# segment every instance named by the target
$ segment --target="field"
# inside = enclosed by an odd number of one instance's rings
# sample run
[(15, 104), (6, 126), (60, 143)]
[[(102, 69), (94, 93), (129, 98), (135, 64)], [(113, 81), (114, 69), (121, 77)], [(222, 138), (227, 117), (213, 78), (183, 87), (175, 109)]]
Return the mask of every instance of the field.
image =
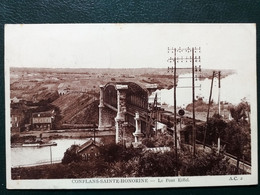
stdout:
[[(173, 87), (173, 74), (165, 69), (146, 68), (130, 69), (62, 69), (16, 68), (10, 68), (10, 95), (11, 99), (15, 98), (28, 101), (32, 103), (42, 102), (46, 102), (58, 108), (61, 116), (60, 123), (63, 124), (83, 124), (98, 123), (99, 86), (104, 85), (109, 82), (134, 82), (145, 88), (146, 84), (157, 84), (159, 89), (169, 89)], [(204, 69), (201, 74), (202, 78), (211, 78), (212, 70)], [(177, 71), (177, 75), (183, 74), (192, 72), (188, 69), (181, 69)], [(232, 73), (235, 71), (229, 70), (222, 70), (222, 78)]]
[[(29, 101), (39, 101), (43, 99), (50, 98), (57, 94), (58, 90), (67, 90), (74, 93), (90, 93), (99, 94), (99, 85), (108, 83), (109, 82), (135, 82), (143, 86), (147, 84), (158, 84), (158, 88), (161, 89), (172, 88), (173, 74), (168, 72), (167, 69), (144, 68), (134, 69), (59, 69), (15, 68), (11, 68), (10, 79), (11, 98), (17, 97), (18, 98)], [(210, 78), (212, 75), (212, 70), (208, 69), (203, 69), (201, 74), (202, 78)], [(235, 72), (232, 70), (222, 70), (222, 77), (224, 77)], [(192, 71), (188, 69), (181, 69), (177, 71), (178, 76), (180, 74), (190, 73)]]

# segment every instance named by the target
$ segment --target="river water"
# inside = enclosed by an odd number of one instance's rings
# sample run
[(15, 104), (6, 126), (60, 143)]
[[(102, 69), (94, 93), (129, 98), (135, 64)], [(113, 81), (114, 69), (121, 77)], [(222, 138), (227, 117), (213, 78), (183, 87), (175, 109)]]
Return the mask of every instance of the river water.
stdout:
[[(57, 146), (37, 147), (23, 147), (11, 148), (11, 163), (12, 167), (24, 166), (28, 166), (33, 165), (45, 163), (50, 163), (52, 156), (52, 161), (61, 161), (64, 155), (64, 153), (70, 146), (74, 144), (81, 145), (83, 144), (91, 138), (86, 138), (84, 139), (62, 139), (50, 140), (57, 143)], [(97, 142), (101, 138), (96, 138)]]
[[(249, 102), (250, 94), (250, 82), (252, 83), (249, 79), (244, 76), (243, 73), (236, 73), (221, 79), (220, 100), (226, 102), (234, 104), (238, 104), (242, 100), (240, 99), (246, 98)], [(192, 83), (191, 74), (184, 74), (180, 76), (176, 90), (177, 102), (177, 106), (184, 108), (192, 102), (192, 87), (191, 89)], [(200, 80), (199, 77), (195, 83), (195, 97), (202, 97), (204, 101), (208, 102), (210, 91), (211, 79), (207, 79)], [(168, 90), (164, 89), (162, 90), (157, 90), (158, 94), (158, 98), (160, 95), (161, 103), (165, 103), (169, 105), (173, 105), (173, 89)], [(212, 98), (215, 103), (219, 102), (218, 101), (218, 80), (219, 79), (215, 78), (213, 83)], [(190, 87), (188, 88), (182, 88), (184, 87)]]

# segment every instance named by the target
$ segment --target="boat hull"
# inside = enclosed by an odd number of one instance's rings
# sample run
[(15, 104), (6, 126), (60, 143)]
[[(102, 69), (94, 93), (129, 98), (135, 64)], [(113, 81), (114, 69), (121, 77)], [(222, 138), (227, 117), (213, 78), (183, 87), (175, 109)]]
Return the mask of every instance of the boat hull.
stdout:
[(22, 147), (42, 147), (53, 146), (57, 146), (57, 143), (53, 142), (51, 143), (34, 143), (22, 144)]

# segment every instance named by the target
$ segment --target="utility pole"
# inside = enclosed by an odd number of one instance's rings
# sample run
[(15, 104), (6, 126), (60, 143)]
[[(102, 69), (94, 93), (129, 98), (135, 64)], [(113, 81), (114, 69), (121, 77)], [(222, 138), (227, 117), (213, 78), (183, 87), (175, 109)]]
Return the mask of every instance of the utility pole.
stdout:
[(147, 113), (146, 118), (146, 129), (148, 129), (148, 132), (146, 133), (146, 137), (149, 138), (151, 137), (151, 129), (150, 131), (151, 125), (151, 113), (150, 109)]
[(157, 108), (158, 110), (157, 105), (157, 93), (155, 93), (154, 104), (153, 102), (152, 110), (155, 123), (155, 133), (157, 136), (157, 121), (158, 115)]
[(204, 131), (203, 148), (204, 147), (205, 149), (206, 134), (206, 133), (208, 126), (209, 113), (211, 104), (211, 100), (213, 85), (213, 83), (215, 75), (215, 71), (213, 71), (212, 79), (211, 84), (210, 92), (208, 104), (207, 116), (206, 121), (206, 127)]
[[(176, 160), (175, 158), (177, 165), (178, 163), (177, 164), (178, 160), (178, 156), (177, 143), (177, 119), (176, 117), (177, 113), (176, 108), (177, 110), (176, 99), (176, 89), (177, 85), (176, 78), (176, 47), (174, 50), (174, 127), (175, 143), (175, 154)], [(177, 169), (176, 172), (176, 177), (178, 174), (178, 167), (175, 169)]]
[(219, 71), (218, 74), (218, 114), (220, 115), (221, 114), (220, 103), (220, 93), (221, 83), (220, 85), (221, 77), (221, 71)]
[(196, 137), (195, 122), (195, 86), (194, 73), (195, 75), (194, 71), (195, 73), (194, 64), (194, 48), (192, 48), (192, 94), (193, 110), (193, 125), (192, 129), (193, 135), (193, 156), (195, 156), (196, 150)]
[[(174, 97), (173, 95), (174, 103), (174, 137), (175, 153), (175, 158), (176, 164), (178, 161), (178, 157), (177, 140), (177, 119), (176, 117), (177, 113), (176, 108), (177, 110), (176, 101), (176, 89), (177, 85), (176, 76), (176, 65), (177, 61), (176, 52), (176, 48), (172, 49), (171, 48), (172, 52), (173, 54), (174, 52), (174, 56), (172, 59), (172, 57), (167, 60), (170, 62), (172, 62), (173, 60), (174, 66), (175, 67), (168, 67), (168, 73), (171, 69), (171, 73), (172, 71), (174, 75), (174, 85), (173, 83), (174, 91)], [(175, 175), (178, 176), (178, 167), (176, 167), (176, 170)], [(168, 54), (170, 51), (170, 49), (168, 47)]]
[[(180, 69), (192, 69), (192, 92), (193, 112), (193, 133), (192, 131), (193, 137), (193, 156), (195, 156), (196, 150), (196, 138), (195, 119), (195, 72), (196, 70), (197, 71), (197, 66), (196, 67), (195, 64), (196, 62), (200, 62), (200, 56), (194, 54), (197, 52), (200, 52), (200, 47), (198, 48), (181, 48), (179, 47), (178, 49), (174, 48), (169, 48), (168, 46), (168, 53), (174, 53), (174, 58), (170, 57), (167, 61), (169, 62), (173, 62), (174, 63), (174, 67), (168, 67), (168, 72), (171, 70), (174, 74), (174, 131), (175, 139), (174, 141), (175, 145), (176, 159), (176, 163), (178, 159), (177, 154), (177, 129), (176, 124), (177, 126), (177, 120), (176, 118), (177, 114), (176, 95), (177, 82), (176, 77), (177, 77), (176, 72), (176, 64), (180, 62), (183, 62), (187, 64), (188, 61), (192, 63), (192, 67), (188, 67), (177, 68)], [(186, 58), (182, 56), (183, 57), (177, 57), (177, 52), (180, 53), (184, 52), (188, 55)], [(201, 71), (201, 67), (199, 64), (199, 71)]]
[[(218, 113), (220, 117), (221, 115), (221, 110), (220, 105), (221, 107), (220, 102), (220, 92), (221, 84), (220, 86), (221, 75), (221, 71), (219, 71), (218, 74)], [(220, 144), (221, 146), (220, 139), (220, 131), (218, 128), (218, 140), (217, 141), (218, 149), (217, 150), (219, 154), (220, 151)]]
[(50, 146), (50, 161), (52, 165), (52, 148), (51, 147), (53, 146)]
[(93, 132), (94, 136), (93, 140), (94, 138), (93, 142), (95, 143), (95, 136), (96, 138), (95, 133), (95, 129), (96, 125), (97, 124), (93, 123)]

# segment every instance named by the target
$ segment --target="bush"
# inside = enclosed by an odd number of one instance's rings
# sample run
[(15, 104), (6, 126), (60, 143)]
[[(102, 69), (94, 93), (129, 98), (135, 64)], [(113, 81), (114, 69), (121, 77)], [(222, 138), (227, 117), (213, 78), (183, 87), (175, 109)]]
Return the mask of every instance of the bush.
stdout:
[(231, 174), (233, 173), (230, 165), (227, 158), (225, 158), (223, 154), (217, 154), (213, 149), (212, 152), (208, 154), (209, 153), (202, 152), (198, 152), (194, 158), (190, 158), (190, 156), (183, 156), (182, 165), (182, 175), (189, 176), (210, 175), (226, 175)]
[(77, 150), (79, 146), (77, 145), (73, 145), (68, 149), (67, 149), (62, 160), (62, 164), (68, 164), (72, 162), (79, 162), (81, 159), (81, 157), (78, 153), (77, 155)]
[(112, 162), (125, 161), (123, 162), (127, 161), (136, 156), (138, 156), (140, 155), (140, 151), (137, 149), (131, 148), (127, 148), (122, 145), (117, 144), (113, 143), (108, 145), (100, 147), (100, 159), (101, 157), (104, 161), (105, 162), (114, 163)]
[(148, 176), (152, 177), (163, 176), (174, 176), (176, 172), (177, 165), (174, 152), (156, 153), (151, 152), (147, 152), (140, 158), (138, 172), (138, 176), (143, 177)]
[(153, 143), (154, 142), (149, 139), (149, 138), (145, 138), (142, 140), (142, 144), (146, 146), (147, 147), (155, 147), (155, 144)]

